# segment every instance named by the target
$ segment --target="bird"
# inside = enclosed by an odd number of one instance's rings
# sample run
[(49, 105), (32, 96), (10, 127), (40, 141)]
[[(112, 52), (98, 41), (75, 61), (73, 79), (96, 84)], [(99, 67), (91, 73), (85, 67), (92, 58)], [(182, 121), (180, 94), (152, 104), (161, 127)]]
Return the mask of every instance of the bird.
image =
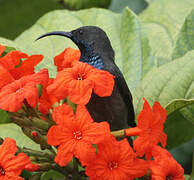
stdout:
[(98, 69), (107, 71), (115, 76), (115, 82), (112, 94), (111, 96), (104, 97), (100, 97), (93, 92), (90, 100), (86, 107), (92, 118), (96, 122), (108, 121), (110, 125), (112, 131), (123, 129), (130, 127), (136, 127), (132, 95), (128, 87), (123, 75), (118, 67), (115, 62), (115, 54), (110, 41), (106, 33), (100, 27), (94, 26), (83, 26), (69, 32), (63, 31), (55, 31), (44, 34), (37, 38), (36, 40), (49, 36), (56, 35), (63, 36), (68, 38), (72, 40), (79, 49), (81, 53), (80, 60), (82, 62), (87, 63), (92, 66)]

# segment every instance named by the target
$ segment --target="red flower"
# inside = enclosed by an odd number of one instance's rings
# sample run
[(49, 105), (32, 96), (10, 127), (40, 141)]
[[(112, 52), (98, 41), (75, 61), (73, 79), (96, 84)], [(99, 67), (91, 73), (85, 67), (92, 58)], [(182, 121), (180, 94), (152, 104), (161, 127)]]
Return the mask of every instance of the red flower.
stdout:
[(140, 177), (146, 174), (146, 173), (148, 169), (148, 163), (145, 161), (141, 159), (136, 158), (136, 154), (134, 153), (127, 140), (127, 139), (120, 141), (119, 142), (112, 138), (112, 140), (110, 137), (109, 141), (104, 142), (100, 144), (98, 144), (98, 152), (96, 156), (95, 160), (88, 162), (86, 166), (86, 174), (93, 180), (99, 180), (97, 179), (104, 180), (131, 180), (136, 177)]
[(18, 79), (22, 77), (23, 76), (33, 74), (35, 69), (34, 66), (36, 66), (43, 58), (43, 56), (41, 55), (31, 55), (33, 56), (29, 56), (26, 60), (22, 61), (21, 65), (18, 67), (11, 70), (10, 72), (14, 78), (14, 79)]
[(81, 54), (79, 50), (71, 48), (71, 47), (67, 48), (66, 48), (63, 52), (56, 56), (55, 55), (54, 62), (54, 63), (57, 67), (57, 71), (61, 71), (62, 69), (72, 67), (72, 63), (75, 61), (77, 61), (81, 58), (80, 57)]
[[(15, 51), (12, 51), (8, 53), (4, 56), (0, 58), (0, 65), (1, 65), (8, 70), (14, 69), (15, 67), (16, 66), (20, 64), (21, 57), (22, 58), (27, 58), (28, 56), (28, 55), (22, 52), (14, 50)], [(4, 46), (0, 46), (0, 55), (2, 54), (5, 49), (5, 47)]]
[(162, 148), (158, 146), (155, 146), (153, 149), (153, 154), (154, 160), (150, 161), (150, 165), (151, 175), (152, 180), (185, 180), (184, 175), (184, 170), (181, 166), (181, 165), (176, 162), (176, 161), (167, 150)]
[[(28, 55), (19, 51), (11, 51), (4, 56), (0, 58), (0, 88), (14, 81), (15, 80), (17, 80), (26, 75), (29, 75), (34, 73), (34, 66), (35, 66), (42, 60), (43, 56), (41, 55), (33, 55), (28, 57)], [(0, 45), (0, 55), (2, 54), (5, 49), (5, 47)], [(22, 61), (20, 60), (23, 58), (27, 58), (26, 60)]]
[(26, 100), (28, 104), (32, 107), (35, 107), (38, 101), (38, 90), (36, 86), (37, 85), (39, 84), (46, 85), (48, 81), (48, 71), (46, 70), (42, 70), (36, 74), (25, 76), (5, 86), (1, 89), (0, 96), (0, 109), (2, 109), (7, 111), (14, 112), (18, 111), (21, 107), (23, 103), (24, 100)]
[(109, 73), (109, 72), (101, 70), (94, 68), (86, 63), (78, 62), (76, 62), (74, 66), (72, 68), (68, 68), (63, 70), (58, 73), (56, 79), (55, 79), (53, 84), (48, 87), (48, 92), (56, 95), (59, 99), (63, 99), (68, 95), (69, 98), (73, 103), (78, 104), (82, 104), (84, 105), (88, 103), (90, 99), (93, 89), (94, 93), (102, 97), (106, 96), (110, 96), (112, 93), (114, 85), (114, 76)]
[(1, 65), (0, 66), (0, 89), (4, 86), (14, 81), (14, 78), (13, 77), (8, 70)]
[(0, 46), (0, 57), (5, 50), (5, 46), (1, 45)]
[(151, 108), (148, 102), (144, 99), (145, 100), (142, 111), (140, 112), (138, 117), (137, 120), (137, 127), (128, 129), (125, 131), (127, 136), (138, 135), (137, 139), (135, 139), (133, 143), (135, 151), (136, 151), (137, 155), (141, 157), (145, 154), (147, 159), (149, 159), (152, 157), (151, 153), (153, 146), (157, 145), (160, 142), (164, 148), (166, 146), (166, 142), (167, 136), (163, 131), (163, 125), (166, 119), (166, 110), (158, 103), (160, 102), (155, 102), (153, 106), (153, 111)]
[(104, 140), (108, 136), (110, 135), (110, 131), (109, 126), (107, 122), (95, 123), (92, 119), (84, 106), (78, 106), (76, 112), (75, 117), (73, 111), (68, 105), (65, 104), (61, 106), (54, 109), (53, 114), (53, 119), (56, 121), (57, 125), (52, 126), (49, 130), (47, 136), (47, 140), (48, 144), (55, 146), (59, 146), (57, 150), (57, 155), (55, 158), (55, 162), (61, 166), (65, 166), (72, 160), (73, 154), (77, 157), (83, 165), (89, 160), (90, 160), (95, 156), (96, 150), (91, 144), (96, 144)]
[(48, 94), (47, 90), (46, 89), (48, 85), (53, 84), (52, 83), (53, 81), (53, 79), (49, 79), (49, 81), (47, 86), (45, 87), (43, 88), (41, 96), (39, 100), (38, 108), (41, 113), (45, 115), (49, 113), (49, 109), (52, 109), (52, 105), (53, 105), (59, 100), (53, 95)]
[(26, 154), (22, 153), (19, 153), (16, 157), (15, 155), (17, 148), (15, 140), (14, 140), (10, 138), (5, 138), (4, 142), (3, 143), (0, 147), (0, 179), (5, 180), (23, 180), (23, 178), (18, 176), (22, 173), (23, 168), (24, 170), (26, 166), (33, 166), (33, 170), (37, 170), (38, 166), (36, 165), (31, 164), (31, 162), (29, 158)]

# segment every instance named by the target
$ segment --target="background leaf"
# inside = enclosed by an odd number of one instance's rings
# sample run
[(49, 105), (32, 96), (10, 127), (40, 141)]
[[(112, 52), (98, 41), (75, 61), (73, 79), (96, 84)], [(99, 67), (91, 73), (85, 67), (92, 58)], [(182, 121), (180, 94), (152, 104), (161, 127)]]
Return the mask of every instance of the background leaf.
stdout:
[(172, 59), (175, 59), (180, 57), (187, 53), (189, 51), (194, 49), (194, 9), (193, 9), (190, 14), (189, 14), (185, 20), (185, 21), (177, 38), (177, 41), (174, 49), (172, 55)]
[(185, 99), (176, 99), (167, 104), (165, 108), (167, 112), (167, 115), (169, 115), (177, 111), (177, 110), (181, 110), (180, 109), (185, 107), (186, 106), (190, 105), (194, 103), (194, 99), (187, 99), (189, 100)]
[[(111, 41), (114, 50), (116, 55), (115, 59), (117, 64), (124, 73), (127, 82), (131, 90), (133, 91), (141, 80), (144, 75), (154, 66), (154, 60), (149, 43), (145, 35), (141, 31), (141, 25), (138, 19), (134, 13), (127, 8), (126, 8), (122, 14), (116, 14), (111, 12), (107, 10), (99, 9), (95, 9), (83, 10), (75, 12), (71, 12), (66, 10), (59, 10), (49, 13), (44, 16), (31, 28), (23, 33), (15, 40), (18, 45), (21, 45), (23, 51), (32, 54), (43, 54), (45, 57), (44, 61), (40, 64), (40, 68), (48, 68), (50, 71), (52, 76), (54, 76), (56, 71), (55, 67), (53, 65), (53, 57), (60, 53), (66, 47), (71, 46), (76, 47), (70, 40), (60, 37), (55, 36), (42, 39), (36, 42), (33, 41), (41, 35), (47, 32), (57, 30), (64, 30), (69, 31), (84, 25), (93, 25), (101, 27), (107, 34)], [(71, 23), (68, 21), (71, 20)]]
[(12, 41), (5, 38), (0, 37), (0, 44), (3, 45), (15, 48), (17, 48), (18, 51), (19, 48), (16, 43)]
[(169, 149), (171, 149), (191, 140), (194, 138), (194, 125), (189, 121), (178, 111), (175, 113), (173, 113), (167, 117), (167, 119), (165, 123), (164, 131), (165, 131), (168, 137), (167, 140), (167, 144), (166, 148)]
[(150, 4), (146, 10), (141, 13), (140, 18), (143, 23), (144, 23), (145, 31), (149, 37), (150, 43), (152, 46), (153, 52), (157, 59), (158, 65), (159, 66), (163, 64), (167, 63), (171, 61), (171, 56), (173, 48), (176, 42), (177, 36), (187, 16), (192, 10), (194, 6), (194, 1), (192, 0), (158, 0), (153, 3)]
[(143, 0), (134, 0), (136, 1), (132, 0), (112, 0), (110, 5), (109, 9), (115, 12), (116, 12), (120, 13), (126, 6), (130, 8), (131, 10), (137, 14), (139, 14), (141, 12), (147, 7), (147, 3)]
[(26, 147), (37, 150), (40, 150), (40, 146), (39, 145), (34, 143), (33, 141), (23, 134), (21, 128), (15, 124), (11, 123), (7, 124), (0, 124), (0, 137), (3, 138), (8, 137), (12, 138), (16, 140), (18, 146), (22, 147)]

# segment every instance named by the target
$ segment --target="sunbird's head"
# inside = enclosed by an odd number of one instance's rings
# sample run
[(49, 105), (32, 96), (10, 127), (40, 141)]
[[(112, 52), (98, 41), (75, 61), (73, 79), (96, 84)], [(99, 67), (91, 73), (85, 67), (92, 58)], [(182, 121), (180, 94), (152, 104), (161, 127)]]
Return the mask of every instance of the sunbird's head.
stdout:
[(55, 31), (44, 34), (40, 36), (37, 40), (41, 39), (41, 38), (53, 35), (57, 35), (66, 37), (70, 39), (77, 45), (81, 52), (82, 53), (88, 48), (92, 48), (94, 51), (99, 53), (100, 52), (105, 51), (103, 52), (113, 51), (109, 40), (105, 32), (100, 28), (96, 26), (84, 26), (77, 29), (73, 30), (69, 32), (61, 31)]

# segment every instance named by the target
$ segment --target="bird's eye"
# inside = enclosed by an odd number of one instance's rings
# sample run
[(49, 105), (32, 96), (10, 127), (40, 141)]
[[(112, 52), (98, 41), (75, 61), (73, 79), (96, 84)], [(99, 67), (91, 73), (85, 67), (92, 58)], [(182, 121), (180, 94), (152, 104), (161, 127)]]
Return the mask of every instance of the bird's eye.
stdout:
[(79, 30), (79, 34), (82, 35), (83, 34), (83, 30)]

